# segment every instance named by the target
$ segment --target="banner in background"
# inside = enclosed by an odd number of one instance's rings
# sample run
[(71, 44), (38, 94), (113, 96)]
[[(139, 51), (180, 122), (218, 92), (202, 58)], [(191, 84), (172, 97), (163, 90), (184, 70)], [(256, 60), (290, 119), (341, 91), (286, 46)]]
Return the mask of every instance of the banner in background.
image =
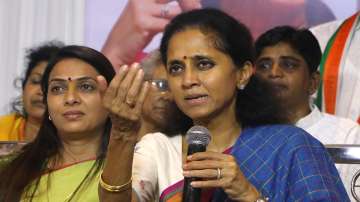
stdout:
[[(349, 0), (345, 1), (331, 0), (222, 0), (186, 0), (193, 3), (198, 2), (204, 7), (211, 7), (218, 8), (232, 15), (250, 28), (252, 33), (255, 38), (263, 32), (277, 25), (291, 25), (297, 27), (311, 27), (325, 22), (345, 19), (359, 9), (359, 4), (360, 0)], [(76, 7), (69, 5), (73, 8), (79, 10), (83, 24), (77, 21), (76, 26), (68, 23), (71, 27), (60, 27), (70, 33), (63, 37), (66, 43), (70, 42), (73, 43), (83, 44), (98, 50), (102, 49), (112, 30), (117, 28), (125, 33), (129, 28), (137, 26), (132, 17), (120, 27), (116, 27), (116, 23), (120, 16), (125, 13), (130, 13), (140, 17), (148, 17), (151, 26), (156, 23), (151, 23), (152, 17), (160, 17), (163, 6), (159, 0), (108, 0), (104, 1), (92, 0), (85, 0), (83, 6)], [(0, 85), (0, 91), (3, 95), (0, 99), (0, 115), (9, 113), (11, 100), (21, 93), (21, 89), (16, 89), (10, 81), (21, 75), (24, 71), (20, 69), (14, 70), (14, 66), (4, 64), (4, 61), (0, 61), (0, 75), (6, 75), (7, 85)], [(129, 38), (135, 32), (131, 32), (127, 34), (116, 35), (118, 41), (127, 43), (120, 43), (122, 49), (127, 50), (133, 41)], [(26, 23), (10, 22), (13, 20), (18, 19), (17, 16), (11, 16), (12, 10), (17, 7), (9, 7), (7, 12), (10, 16), (5, 17), (11, 25), (20, 24), (25, 27), (18, 30), (26, 30), (30, 24)], [(147, 52), (158, 47), (161, 34), (157, 34), (152, 41), (146, 42), (144, 51)], [(23, 44), (24, 40), (13, 41), (8, 39), (1, 39), (0, 44), (5, 43), (14, 44), (13, 49), (19, 48), (18, 52), (24, 53)], [(83, 38), (79, 37), (72, 39), (71, 29), (74, 29), (78, 35), (83, 31)], [(49, 26), (46, 30), (57, 33), (58, 32), (53, 30), (61, 29), (53, 22), (53, 26)], [(53, 12), (45, 12), (47, 16), (40, 19), (52, 19), (51, 16), (57, 14)], [(49, 35), (43, 34), (41, 38), (43, 41), (54, 40)], [(26, 44), (37, 44), (40, 38), (34, 38), (34, 43), (30, 43), (26, 40)], [(26, 6), (30, 9), (41, 9), (35, 6)], [(169, 4), (177, 5), (177, 1), (173, 1)], [(78, 19), (78, 17), (72, 14), (69, 18), (73, 17)], [(10, 51), (3, 50), (5, 54)], [(127, 6), (129, 2), (133, 5)], [(146, 6), (151, 4), (157, 6)], [(9, 35), (16, 36), (16, 33)], [(37, 23), (41, 26), (41, 21)], [(137, 13), (135, 9), (139, 9)]]

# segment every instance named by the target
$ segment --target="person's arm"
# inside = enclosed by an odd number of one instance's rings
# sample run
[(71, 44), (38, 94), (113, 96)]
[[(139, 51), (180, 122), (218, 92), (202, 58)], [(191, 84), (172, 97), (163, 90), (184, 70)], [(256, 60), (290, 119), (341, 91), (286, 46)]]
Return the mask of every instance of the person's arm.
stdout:
[(164, 16), (164, 12), (162, 10), (167, 2), (159, 3), (155, 0), (129, 0), (122, 13), (113, 27), (102, 49), (102, 51), (110, 60), (115, 68), (119, 68), (123, 64), (129, 64), (134, 62), (136, 54), (140, 51), (142, 51), (152, 39), (154, 35), (162, 31), (171, 18), (180, 13), (181, 11), (180, 7), (177, 4), (166, 7), (166, 16)]
[[(132, 167), (134, 147), (137, 139), (131, 138), (124, 138), (121, 136), (135, 136), (136, 138), (137, 133), (131, 134), (132, 133), (123, 134), (119, 131), (111, 131), (111, 138), (109, 142), (106, 160), (106, 162), (101, 176), (103, 181), (107, 184), (115, 186), (119, 186), (127, 184), (131, 180), (132, 172)], [(128, 185), (128, 189), (121, 192), (110, 192), (99, 186), (99, 193), (100, 201), (106, 202), (111, 201), (137, 201), (136, 196), (133, 192), (131, 184)], [(117, 138), (113, 137), (119, 137)]]
[(111, 82), (109, 86), (106, 89), (106, 82), (103, 77), (99, 77), (98, 81), (104, 92), (103, 101), (105, 107), (109, 110), (112, 126), (106, 159), (101, 178), (104, 183), (113, 187), (118, 186), (122, 187), (120, 191), (112, 192), (105, 189), (103, 185), (99, 185), (99, 193), (100, 201), (137, 201), (131, 187), (132, 166), (133, 162), (134, 149), (137, 139), (137, 135), (140, 125), (140, 118), (143, 102), (148, 88), (148, 84), (143, 82), (144, 73), (136, 63), (130, 68), (123, 66)]
[[(136, 55), (146, 47), (157, 33), (162, 32), (164, 28), (175, 15), (179, 14), (182, 10), (189, 10), (202, 7), (199, 0), (180, 0), (178, 5), (177, 3), (168, 4), (168, 0), (129, 0), (125, 8), (114, 25), (102, 49), (102, 51), (109, 59), (116, 70), (122, 65), (134, 62)], [(180, 8), (179, 3), (183, 7)]]

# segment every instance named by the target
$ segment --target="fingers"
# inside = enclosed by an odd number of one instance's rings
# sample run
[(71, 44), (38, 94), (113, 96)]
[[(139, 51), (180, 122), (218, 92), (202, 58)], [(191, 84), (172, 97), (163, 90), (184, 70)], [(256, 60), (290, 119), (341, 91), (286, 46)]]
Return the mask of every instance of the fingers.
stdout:
[(192, 182), (191, 185), (194, 187), (200, 188), (211, 187), (220, 187), (225, 188), (231, 185), (227, 182), (233, 182), (235, 178), (237, 173), (236, 169), (232, 169), (231, 167), (220, 168), (219, 169), (220, 165), (216, 168), (211, 169), (209, 168), (205, 169), (191, 170), (184, 170), (183, 175), (185, 176), (183, 177), (194, 178), (200, 179)]
[(228, 184), (224, 181), (226, 180), (208, 180), (206, 181), (195, 181), (191, 182), (191, 186), (195, 188), (205, 188), (205, 187), (209, 188), (226, 187), (228, 187), (224, 185)]
[[(117, 93), (116, 98), (118, 101), (119, 102), (123, 102), (124, 100), (127, 104), (134, 105), (134, 97), (128, 97), (129, 89), (133, 86), (133, 82), (140, 68), (138, 63), (133, 63), (135, 64), (132, 64), (127, 73), (119, 85), (117, 89)], [(133, 91), (137, 89), (135, 89), (133, 88)], [(132, 92), (133, 95), (135, 92)]]
[[(112, 122), (112, 130), (119, 132), (122, 134), (125, 132), (134, 131), (138, 130), (140, 123), (140, 119), (142, 110), (142, 106), (148, 89), (148, 84), (143, 82), (144, 73), (138, 64), (135, 63), (129, 67), (125, 66), (121, 67), (119, 71), (110, 84), (105, 93), (104, 100), (104, 104), (110, 113), (110, 117)], [(101, 83), (101, 89), (105, 88), (106, 85), (100, 76), (99, 79), (99, 83)]]
[(180, 8), (179, 4), (169, 3), (157, 3), (159, 4), (154, 4), (152, 10), (152, 15), (158, 17), (164, 18), (167, 19), (171, 19), (182, 12), (181, 8)]
[(164, 4), (156, 3), (158, 4), (153, 4), (149, 7), (146, 9), (149, 9), (150, 15), (143, 21), (144, 23), (143, 25), (145, 30), (147, 30), (151, 33), (157, 33), (162, 32), (171, 19), (182, 12), (181, 9), (178, 4)]
[(199, 161), (194, 161), (188, 162), (183, 165), (183, 169), (186, 170), (195, 170), (208, 169), (212, 169), (223, 168), (227, 162), (212, 160), (203, 160)]
[(135, 106), (137, 97), (138, 97), (139, 92), (143, 83), (144, 72), (142, 69), (138, 69), (132, 82), (127, 93), (125, 102), (131, 106), (131, 105)]
[(183, 172), (184, 177), (190, 178), (194, 178), (196, 180), (191, 182), (191, 186), (195, 188), (222, 188), (228, 196), (232, 199), (243, 199), (243, 197), (250, 193), (254, 189), (250, 189), (251, 185), (241, 171), (237, 163), (235, 158), (231, 155), (221, 153), (211, 152), (200, 152), (192, 155), (188, 158), (188, 162), (185, 163), (183, 167), (184, 171)]
[(199, 161), (194, 161), (188, 162), (183, 165), (184, 173), (183, 173), (185, 177), (196, 177), (212, 179), (213, 178), (227, 177), (230, 176), (235, 175), (238, 169), (237, 163), (234, 161), (228, 161), (208, 160), (203, 160)]
[(201, 1), (202, 0), (178, 0), (179, 4), (183, 11), (187, 11), (195, 9), (199, 9), (202, 8)]
[(99, 88), (103, 91), (106, 89), (104, 96), (103, 100), (105, 107), (112, 111), (127, 111), (130, 109), (124, 109), (129, 107), (132, 108), (137, 108), (138, 111), (136, 115), (140, 114), (141, 110), (138, 110), (142, 106), (137, 106), (143, 104), (148, 87), (143, 87), (143, 83), (144, 72), (137, 63), (135, 63), (129, 67), (126, 65), (122, 66), (119, 71), (110, 83), (108, 87), (106, 88), (106, 80), (102, 77), (99, 76), (98, 80), (99, 84)]
[(221, 161), (230, 161), (234, 159), (235, 158), (231, 155), (215, 152), (209, 151), (205, 151), (207, 152), (201, 152), (195, 153), (187, 157), (187, 160), (190, 161), (199, 161), (207, 159), (209, 159)]
[(117, 95), (118, 87), (125, 76), (128, 70), (128, 69), (127, 65), (125, 65), (121, 67), (118, 72), (112, 80), (109, 85), (104, 95), (103, 102), (106, 108), (110, 108), (113, 102), (113, 101)]
[[(229, 167), (222, 165), (225, 168), (219, 168), (220, 166), (219, 164), (218, 168), (211, 169), (209, 168), (205, 169), (193, 170), (185, 170), (183, 173), (184, 177), (192, 178), (196, 178), (200, 180), (194, 181), (190, 184), (194, 187), (202, 188), (209, 187), (219, 187), (226, 188), (230, 186), (231, 186), (231, 182), (236, 181), (236, 177), (238, 176), (238, 172), (239, 172), (237, 167), (229, 166)], [(240, 181), (245, 180), (245, 178), (240, 178)]]
[(96, 78), (98, 85), (99, 90), (101, 95), (104, 95), (106, 91), (108, 83), (107, 85), (107, 83), (106, 78), (105, 80), (104, 76), (100, 75), (96, 77)]
[(208, 187), (220, 187), (225, 188), (238, 176), (240, 171), (236, 162), (235, 158), (231, 155), (214, 152), (200, 152), (192, 155), (189, 161), (183, 165), (183, 169), (184, 169), (183, 173), (184, 177), (194, 177), (202, 180), (192, 182), (192, 186), (201, 188)]
[(148, 91), (149, 87), (149, 83), (148, 82), (144, 82), (141, 89), (140, 93), (138, 97), (137, 102), (135, 106), (135, 110), (134, 108), (135, 113), (139, 115), (140, 116), (142, 109), (143, 104), (146, 97), (146, 95)]
[(161, 32), (165, 30), (164, 29), (169, 22), (170, 20), (168, 19), (156, 17), (149, 17), (149, 21), (146, 27), (144, 28), (147, 30), (151, 33), (152, 33), (156, 34)]
[(202, 170), (198, 170), (186, 171), (188, 170), (183, 171), (184, 178), (185, 177), (193, 177), (204, 178), (213, 179), (217, 179), (218, 174), (217, 169), (204, 169)]

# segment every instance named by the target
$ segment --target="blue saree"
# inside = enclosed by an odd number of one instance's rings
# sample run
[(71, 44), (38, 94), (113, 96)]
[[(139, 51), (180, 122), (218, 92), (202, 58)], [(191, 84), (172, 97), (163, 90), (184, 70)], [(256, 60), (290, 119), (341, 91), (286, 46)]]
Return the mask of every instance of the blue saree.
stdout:
[[(245, 129), (240, 136), (233, 147), (232, 153), (235, 157), (240, 168), (246, 177), (265, 197), (269, 197), (270, 201), (350, 201), (334, 164), (323, 145), (317, 140), (301, 129), (288, 125), (271, 125)], [(226, 195), (222, 190), (217, 189), (214, 194), (212, 201), (227, 201)]]

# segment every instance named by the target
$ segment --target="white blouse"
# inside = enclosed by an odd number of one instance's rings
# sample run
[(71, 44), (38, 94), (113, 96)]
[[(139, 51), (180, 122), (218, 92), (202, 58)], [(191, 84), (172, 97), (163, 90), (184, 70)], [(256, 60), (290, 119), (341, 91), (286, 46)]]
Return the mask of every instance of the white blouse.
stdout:
[(135, 150), (133, 162), (133, 181), (132, 185), (140, 201), (159, 201), (160, 194), (168, 187), (183, 179), (182, 171), (182, 136), (178, 135), (173, 137), (168, 137), (164, 134), (160, 133), (151, 133), (146, 135), (139, 141), (135, 147)]

